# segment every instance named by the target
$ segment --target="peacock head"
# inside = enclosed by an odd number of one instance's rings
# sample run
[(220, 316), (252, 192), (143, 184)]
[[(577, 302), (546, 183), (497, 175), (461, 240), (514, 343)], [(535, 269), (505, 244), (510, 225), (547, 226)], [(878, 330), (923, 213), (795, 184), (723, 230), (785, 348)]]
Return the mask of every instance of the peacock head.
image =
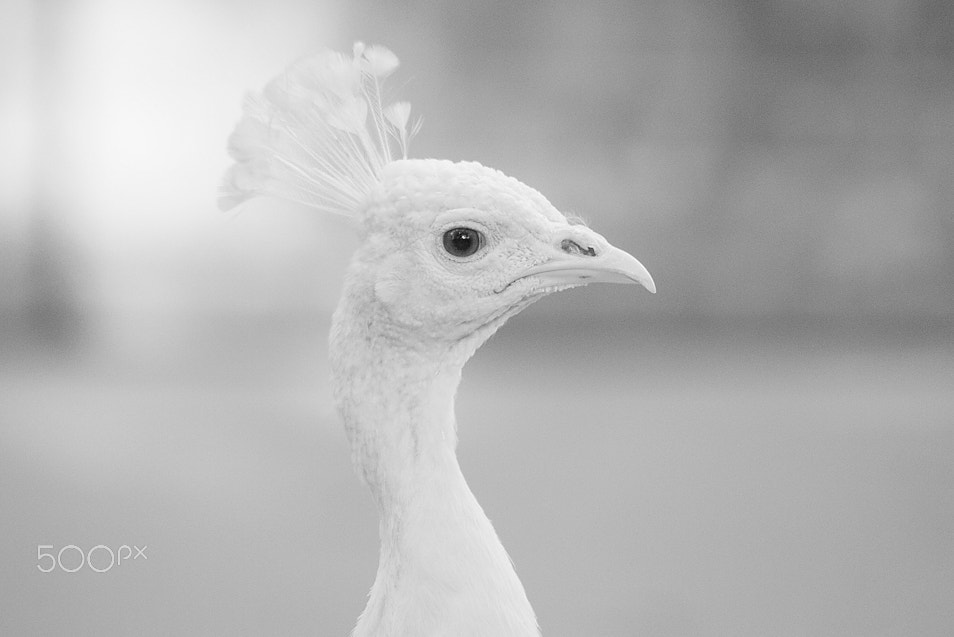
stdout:
[(354, 273), (373, 284), (375, 301), (385, 307), (390, 320), (406, 327), (420, 329), (441, 338), (457, 340), (485, 326), (497, 324), (547, 293), (596, 282), (640, 283), (653, 293), (656, 289), (648, 271), (634, 258), (579, 221), (565, 217), (538, 191), (509, 176), (475, 162), (454, 162), (433, 159), (393, 161), (381, 171), (380, 182), (360, 216), (365, 235), (355, 259)]
[(261, 93), (247, 96), (244, 115), (230, 139), (230, 152), (236, 162), (227, 173), (220, 204), (227, 209), (257, 195), (280, 197), (355, 219), (364, 237), (349, 271), (348, 289), (386, 317), (388, 327), (414, 331), (434, 339), (457, 341), (480, 330), (486, 335), (532, 301), (548, 293), (593, 282), (639, 283), (654, 293), (652, 277), (638, 261), (577, 220), (567, 219), (542, 194), (517, 180), (477, 163), (407, 158), (408, 143), (421, 121), (412, 122), (408, 102), (382, 103), (383, 82), (398, 66), (397, 57), (385, 47), (355, 44), (352, 57), (330, 51), (301, 59), (269, 83)]

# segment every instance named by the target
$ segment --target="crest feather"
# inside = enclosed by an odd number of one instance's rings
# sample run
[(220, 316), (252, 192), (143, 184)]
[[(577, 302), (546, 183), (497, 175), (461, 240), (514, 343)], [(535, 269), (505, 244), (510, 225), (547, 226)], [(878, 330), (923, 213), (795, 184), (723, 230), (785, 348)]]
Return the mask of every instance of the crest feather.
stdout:
[[(331, 213), (353, 215), (377, 182), (380, 169), (395, 159), (407, 157), (407, 145), (420, 126), (420, 121), (410, 124), (410, 103), (398, 102), (385, 106), (382, 100), (382, 83), (400, 64), (395, 54), (381, 45), (366, 47), (360, 42), (355, 44), (352, 57), (328, 50), (299, 60), (270, 82), (261, 93), (251, 93), (245, 99), (243, 116), (229, 139), (229, 153), (235, 162), (226, 173), (219, 200), (221, 209), (229, 209), (254, 196), (274, 196), (297, 202)], [(396, 146), (397, 156), (392, 155), (392, 144)]]

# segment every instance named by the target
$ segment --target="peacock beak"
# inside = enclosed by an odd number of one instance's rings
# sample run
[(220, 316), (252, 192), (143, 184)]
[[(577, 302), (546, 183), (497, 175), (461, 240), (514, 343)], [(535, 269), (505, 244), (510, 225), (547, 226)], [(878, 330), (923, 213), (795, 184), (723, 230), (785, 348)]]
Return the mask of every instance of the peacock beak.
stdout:
[(531, 276), (538, 277), (542, 287), (556, 285), (582, 285), (595, 282), (618, 283), (639, 283), (652, 293), (656, 292), (655, 284), (649, 272), (635, 257), (624, 251), (609, 244), (603, 237), (587, 228), (574, 226), (572, 234), (559, 240), (550, 259), (521, 273), (520, 279)]

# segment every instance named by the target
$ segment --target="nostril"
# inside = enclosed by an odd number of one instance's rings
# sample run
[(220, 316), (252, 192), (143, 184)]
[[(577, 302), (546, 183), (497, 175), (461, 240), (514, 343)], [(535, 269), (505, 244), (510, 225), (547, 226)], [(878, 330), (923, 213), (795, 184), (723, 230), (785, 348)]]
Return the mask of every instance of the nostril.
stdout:
[(576, 242), (570, 239), (564, 239), (561, 243), (561, 249), (565, 252), (572, 254), (576, 254), (588, 256), (597, 256), (594, 247), (588, 247), (585, 248)]

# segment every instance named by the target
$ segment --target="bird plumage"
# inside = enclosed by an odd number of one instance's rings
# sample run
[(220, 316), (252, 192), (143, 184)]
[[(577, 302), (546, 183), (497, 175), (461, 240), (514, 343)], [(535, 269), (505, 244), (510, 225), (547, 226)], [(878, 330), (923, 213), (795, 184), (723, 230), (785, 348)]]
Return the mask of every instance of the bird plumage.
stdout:
[(332, 213), (350, 215), (359, 208), (364, 197), (376, 183), (378, 172), (397, 157), (406, 157), (408, 144), (421, 122), (410, 122), (410, 104), (406, 102), (384, 104), (382, 92), (385, 80), (399, 66), (396, 56), (387, 48), (356, 43), (352, 58), (331, 50), (300, 59), (271, 81), (262, 92), (246, 95), (244, 115), (229, 140), (229, 150), (236, 162), (229, 170), (224, 181), (220, 203), (223, 208), (229, 208), (252, 196), (266, 195), (284, 198)]
[(638, 282), (655, 292), (653, 280), (639, 262), (578, 221), (565, 218), (539, 191), (480, 163), (406, 158), (408, 141), (415, 131), (407, 103), (383, 104), (381, 83), (399, 64), (388, 49), (356, 45), (351, 58), (329, 52), (301, 60), (246, 102), (245, 115), (229, 142), (235, 163), (226, 176), (222, 204), (227, 208), (255, 195), (278, 196), (353, 218), (363, 238), (348, 268), (342, 297), (334, 316), (329, 343), (334, 394), (350, 442), (355, 467), (373, 494), (380, 513), (381, 556), (367, 607), (353, 632), (356, 637), (502, 636), (539, 636), (535, 617), (523, 588), (493, 528), (461, 474), (456, 455), (457, 436), (453, 401), (465, 362), (509, 318), (545, 294), (595, 281)]

